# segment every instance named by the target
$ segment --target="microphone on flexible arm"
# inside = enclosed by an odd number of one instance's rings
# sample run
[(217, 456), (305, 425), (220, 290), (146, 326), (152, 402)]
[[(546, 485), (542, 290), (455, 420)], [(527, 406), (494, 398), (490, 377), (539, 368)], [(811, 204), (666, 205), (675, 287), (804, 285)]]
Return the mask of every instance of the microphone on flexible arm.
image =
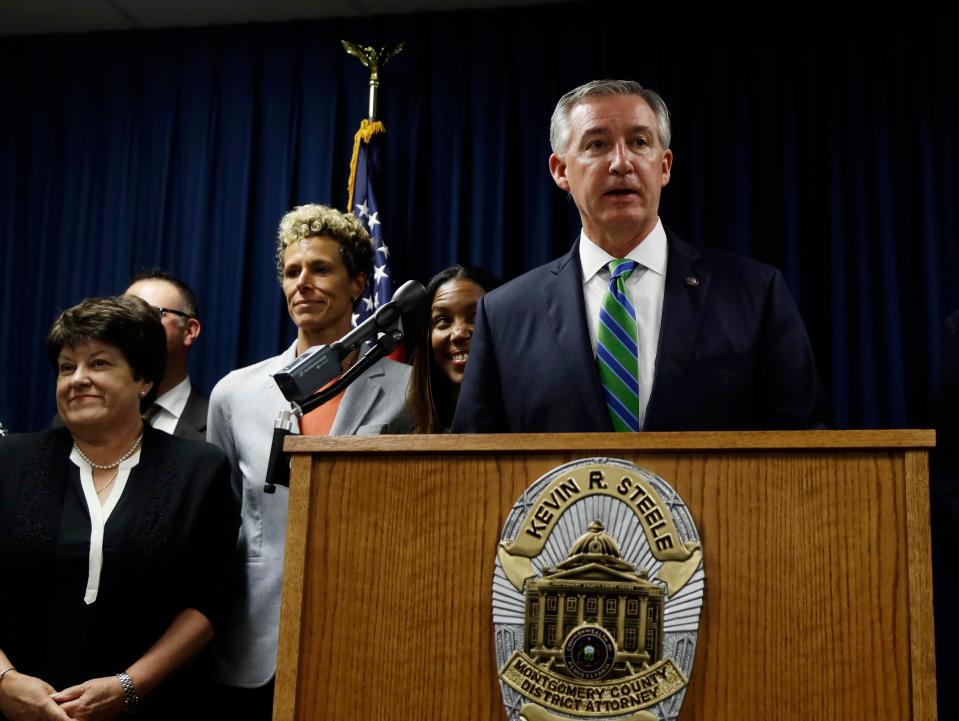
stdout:
[(381, 306), (368, 318), (337, 341), (323, 346), (313, 346), (273, 376), (285, 398), (292, 402), (301, 403), (329, 381), (342, 374), (341, 361), (358, 346), (376, 333), (392, 331), (402, 312), (409, 312), (419, 307), (426, 300), (426, 291), (422, 284), (411, 279), (398, 288), (391, 300)]
[[(291, 402), (292, 411), (282, 411), (275, 426), (264, 488), (265, 493), (274, 493), (277, 484), (289, 486), (289, 459), (282, 449), (284, 439), (292, 433), (292, 415), (299, 417), (318, 407), (338, 394), (375, 363), (393, 351), (403, 339), (403, 331), (397, 326), (401, 313), (414, 311), (426, 301), (426, 291), (421, 283), (411, 279), (398, 288), (391, 300), (378, 308), (369, 318), (338, 340), (328, 345), (312, 347), (273, 376), (285, 398)], [(363, 342), (378, 333), (382, 333), (371, 349), (346, 372), (342, 372), (341, 361)], [(337, 381), (321, 391), (316, 391), (337, 377)]]

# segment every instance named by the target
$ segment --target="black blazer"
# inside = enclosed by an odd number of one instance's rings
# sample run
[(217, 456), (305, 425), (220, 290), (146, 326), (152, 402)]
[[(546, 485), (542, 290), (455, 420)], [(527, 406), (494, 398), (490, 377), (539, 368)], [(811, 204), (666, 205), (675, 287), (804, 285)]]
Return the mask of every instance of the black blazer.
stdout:
[[(827, 411), (805, 328), (780, 272), (769, 266), (727, 252), (699, 249), (667, 230), (668, 260), (663, 311), (655, 374), (644, 426), (645, 431), (760, 429), (805, 429), (825, 426)], [(479, 302), (470, 356), (453, 425), (453, 432), (573, 432), (612, 431), (588, 333), (577, 240), (567, 254), (485, 295)]]
[[(230, 488), (230, 467), (223, 453), (209, 443), (179, 439), (146, 426), (139, 463), (132, 469), (124, 491), (106, 526), (103, 564), (97, 601), (90, 606), (83, 605), (83, 587), (72, 580), (78, 570), (85, 574), (81, 528), (68, 530), (63, 519), (66, 498), (77, 493), (79, 471), (69, 459), (73, 439), (65, 428), (0, 438), (0, 607), (0, 646), (20, 671), (37, 676), (58, 688), (124, 670), (155, 643), (180, 611), (189, 607), (199, 610), (219, 629), (237, 572), (236, 544), (240, 513)], [(175, 693), (164, 688), (143, 708), (149, 718), (149, 708), (177, 709), (190, 675), (181, 673)], [(61, 543), (63, 532), (75, 534), (72, 546)], [(69, 619), (70, 634), (55, 633), (65, 620)]]
[(933, 459), (930, 489), (930, 496), (934, 537), (939, 550), (950, 565), (955, 579), (959, 584), (959, 534), (955, 531), (959, 524), (959, 310), (946, 319), (942, 350), (938, 397), (936, 401), (937, 421), (936, 425), (937, 437)]
[(191, 386), (191, 391), (184, 409), (174, 430), (173, 435), (178, 437), (196, 440), (205, 440), (208, 410), (208, 398), (198, 393), (195, 388)]

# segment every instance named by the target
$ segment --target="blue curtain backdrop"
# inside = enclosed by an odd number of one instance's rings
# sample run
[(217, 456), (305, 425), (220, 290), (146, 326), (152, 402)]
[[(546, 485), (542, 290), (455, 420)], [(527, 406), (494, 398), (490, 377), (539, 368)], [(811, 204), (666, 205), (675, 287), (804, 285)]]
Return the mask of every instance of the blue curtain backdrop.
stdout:
[(367, 71), (340, 48), (340, 38), (376, 45), (406, 41), (406, 48), (383, 72), (380, 109), (388, 130), (382, 153), (380, 200), (397, 280), (424, 279), (454, 261), (481, 264), (507, 279), (565, 251), (579, 228), (574, 209), (547, 175), (547, 125), (554, 102), (566, 89), (596, 77), (632, 77), (661, 92), (673, 110), (675, 168), (660, 211), (665, 223), (689, 240), (747, 254), (781, 267), (801, 307), (840, 428), (926, 426), (942, 321), (959, 303), (957, 223), (957, 49), (954, 17), (914, 5), (882, 12), (803, 9), (766, 14), (673, 14), (629, 4), (589, 2), (514, 9), (228, 27), (0, 39), (0, 299), (0, 421), (21, 432), (46, 426), (53, 412), (53, 374), (43, 354), (43, 337), (58, 312), (89, 295), (120, 292), (131, 273), (158, 265), (185, 278), (199, 293), (204, 332), (193, 355), (192, 377), (205, 392), (227, 371), (277, 353), (294, 336), (274, 274), (274, 231), (283, 212), (305, 201), (344, 205), (352, 135), (366, 110)]

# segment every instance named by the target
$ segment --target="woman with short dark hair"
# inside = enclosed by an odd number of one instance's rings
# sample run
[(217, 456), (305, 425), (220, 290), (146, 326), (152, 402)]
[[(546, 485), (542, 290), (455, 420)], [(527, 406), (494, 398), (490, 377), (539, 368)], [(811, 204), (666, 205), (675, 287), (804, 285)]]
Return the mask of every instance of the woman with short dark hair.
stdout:
[(14, 721), (38, 719), (111, 719), (136, 710), (145, 719), (193, 718), (198, 674), (182, 673), (212, 637), (234, 573), (239, 510), (230, 490), (228, 462), (220, 451), (205, 443), (174, 438), (143, 423), (140, 411), (151, 403), (165, 368), (166, 338), (158, 315), (141, 298), (91, 298), (62, 313), (49, 332), (46, 351), (56, 371), (56, 400), (65, 427), (35, 433), (11, 435), (0, 441), (0, 669), (0, 716)]

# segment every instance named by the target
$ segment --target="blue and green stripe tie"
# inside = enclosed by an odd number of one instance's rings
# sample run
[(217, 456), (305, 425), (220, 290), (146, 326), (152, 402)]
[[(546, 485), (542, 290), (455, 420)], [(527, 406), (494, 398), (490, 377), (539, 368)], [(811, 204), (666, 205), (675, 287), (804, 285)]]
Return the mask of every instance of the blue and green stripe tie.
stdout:
[(597, 338), (597, 365), (607, 404), (615, 431), (640, 431), (637, 333), (636, 314), (626, 288), (626, 280), (638, 265), (635, 260), (619, 259), (609, 262), (610, 283), (601, 305)]

